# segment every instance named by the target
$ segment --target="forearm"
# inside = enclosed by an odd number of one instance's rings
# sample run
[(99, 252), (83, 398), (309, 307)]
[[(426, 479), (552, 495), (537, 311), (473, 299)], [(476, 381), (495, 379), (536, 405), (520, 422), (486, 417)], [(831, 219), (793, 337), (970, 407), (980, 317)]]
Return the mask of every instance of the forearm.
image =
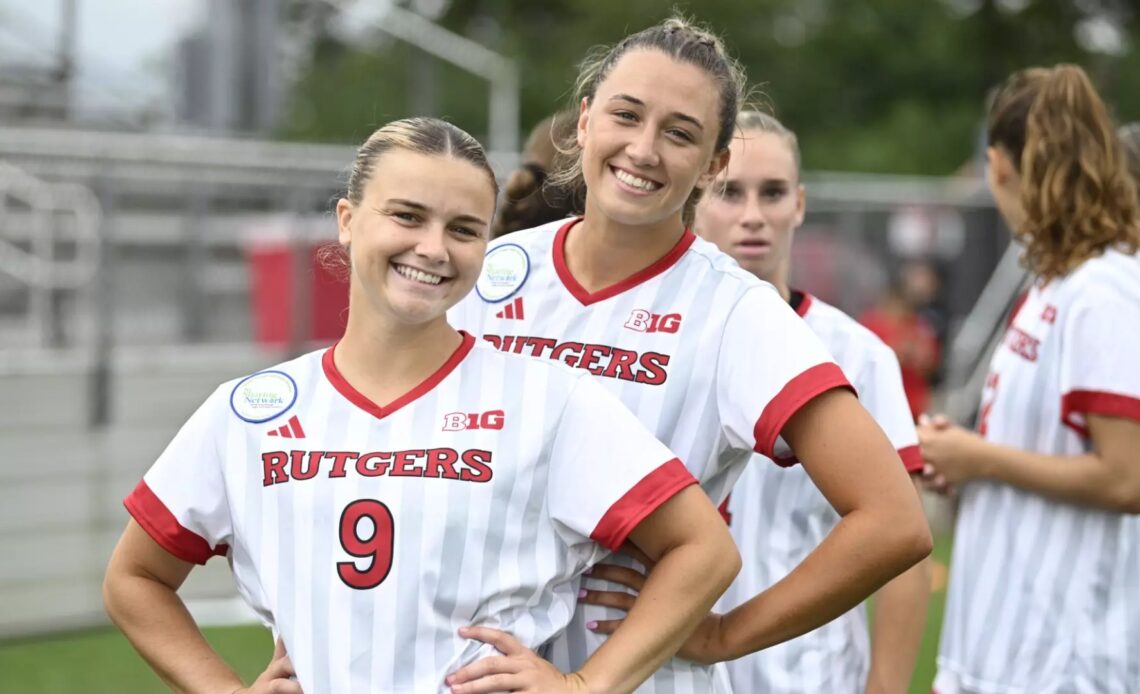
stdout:
[(979, 439), (976, 452), (981, 477), (1001, 482), (1064, 502), (1089, 506), (1110, 511), (1125, 511), (1133, 494), (1134, 481), (1124, 479), (1096, 454), (1091, 453), (1073, 456), (1060, 456), (1037, 453), (999, 445)]
[(886, 584), (875, 595), (872, 618), (872, 646), (870, 670), (867, 687), (868, 694), (904, 694), (908, 689), (920, 648), (926, 619), (931, 581), (931, 560), (926, 558)]
[(724, 547), (719, 543), (695, 542), (679, 546), (662, 556), (650, 573), (635, 603), (620, 626), (586, 662), (579, 672), (592, 692), (631, 692), (677, 651), (727, 588), (740, 568), (739, 555), (734, 551), (725, 557)]
[(211, 647), (203, 636), (176, 592), (158, 581), (139, 576), (124, 575), (109, 579), (104, 588), (104, 598), (108, 614), (112, 620), (155, 671), (174, 691), (191, 693), (230, 694), (243, 686), (242, 681)]
[(929, 551), (929, 540), (897, 520), (878, 516), (868, 511), (852, 511), (845, 516), (814, 551), (785, 578), (724, 616), (719, 646), (720, 660), (732, 660), (799, 636), (828, 622), (856, 606), (877, 589), (915, 563)]

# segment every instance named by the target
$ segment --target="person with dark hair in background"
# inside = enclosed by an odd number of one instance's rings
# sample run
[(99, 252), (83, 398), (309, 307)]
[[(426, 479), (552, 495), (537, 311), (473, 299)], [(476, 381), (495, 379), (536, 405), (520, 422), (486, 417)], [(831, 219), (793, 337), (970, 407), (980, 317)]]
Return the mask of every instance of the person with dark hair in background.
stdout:
[(920, 311), (921, 302), (925, 301), (930, 291), (929, 286), (938, 279), (929, 266), (916, 264), (920, 261), (907, 261), (896, 270), (887, 293), (879, 304), (860, 315), (859, 322), (881, 339), (895, 352), (901, 367), (903, 385), (912, 415), (915, 419), (929, 407), (931, 383), (940, 363), (940, 345), (936, 329)]
[(937, 694), (1132, 693), (1140, 691), (1140, 395), (1140, 211), (1121, 144), (1101, 97), (1080, 66), (1064, 65), (1016, 71), (989, 96), (987, 120), (987, 182), (1002, 218), (1024, 247), (1023, 261), (1035, 279), (993, 355), (983, 391), (977, 433), (939, 417), (921, 419), (919, 432), (928, 483), (937, 490), (958, 489), (959, 505), (935, 688)]
[(558, 143), (572, 136), (577, 118), (571, 111), (561, 111), (540, 121), (531, 132), (520, 156), (521, 164), (508, 178), (504, 187), (504, 198), (492, 227), (492, 239), (522, 229), (531, 228), (570, 216), (573, 212), (575, 203), (572, 196), (550, 184), (548, 179), (558, 153)]

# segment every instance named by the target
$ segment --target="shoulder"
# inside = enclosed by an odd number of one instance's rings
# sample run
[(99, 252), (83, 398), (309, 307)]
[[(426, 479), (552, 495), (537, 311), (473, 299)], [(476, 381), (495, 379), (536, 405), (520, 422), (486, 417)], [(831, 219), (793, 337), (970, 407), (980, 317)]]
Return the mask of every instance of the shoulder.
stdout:
[(488, 245), (488, 253), (505, 246), (516, 246), (528, 251), (541, 249), (548, 250), (552, 239), (563, 226), (571, 222), (574, 218), (569, 218), (562, 220), (558, 220), (535, 227), (510, 233), (492, 240)]
[(312, 387), (321, 371), (323, 357), (329, 348), (323, 348), (288, 361), (228, 381), (220, 385), (211, 396), (216, 408), (228, 412), (231, 416), (249, 423), (261, 423), (273, 420), (291, 410), (302, 392)]
[(713, 244), (697, 236), (685, 255), (685, 260), (690, 263), (705, 268), (719, 277), (722, 281), (739, 286), (741, 293), (749, 288), (768, 284), (740, 267), (732, 257), (722, 251)]
[(1087, 261), (1061, 280), (1063, 284), (1062, 292), (1073, 299), (1094, 297), (1122, 299), (1131, 302), (1140, 301), (1140, 254), (1125, 254), (1115, 250), (1108, 250), (1102, 255)]

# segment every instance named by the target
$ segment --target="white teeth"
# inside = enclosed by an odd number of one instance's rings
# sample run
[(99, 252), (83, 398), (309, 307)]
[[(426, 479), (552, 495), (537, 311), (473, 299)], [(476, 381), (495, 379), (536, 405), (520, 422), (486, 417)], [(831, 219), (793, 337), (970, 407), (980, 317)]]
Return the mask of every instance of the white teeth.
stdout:
[(442, 281), (443, 277), (437, 275), (426, 273), (410, 267), (402, 265), (394, 264), (395, 271), (407, 278), (412, 280), (429, 284), (436, 285)]
[(624, 183), (632, 187), (648, 191), (652, 191), (659, 188), (660, 184), (633, 175), (623, 170), (615, 168), (614, 171), (617, 178)]

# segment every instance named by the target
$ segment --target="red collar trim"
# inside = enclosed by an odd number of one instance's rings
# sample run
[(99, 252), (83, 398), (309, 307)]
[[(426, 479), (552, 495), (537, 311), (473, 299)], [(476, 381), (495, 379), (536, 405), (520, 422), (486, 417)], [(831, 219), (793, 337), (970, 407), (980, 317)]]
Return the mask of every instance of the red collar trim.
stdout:
[(806, 292), (803, 292), (803, 299), (795, 310), (800, 317), (806, 316), (813, 302), (813, 296)]
[(666, 254), (651, 265), (616, 283), (592, 293), (580, 285), (570, 272), (565, 259), (565, 241), (571, 228), (583, 219), (579, 217), (570, 220), (558, 230), (554, 240), (553, 259), (557, 274), (568, 291), (583, 305), (590, 305), (618, 295), (643, 283), (669, 269), (676, 264), (697, 238), (687, 227), (684, 233), (675, 246)]
[(333, 357), (336, 343), (326, 351), (322, 358), (322, 366), (327, 379), (338, 392), (356, 406), (378, 418), (384, 418), (429, 392), (453, 371), (471, 351), (475, 343), (475, 337), (461, 330), (462, 343), (440, 368), (414, 388), (385, 406), (376, 404), (353, 387), (338, 370)]

